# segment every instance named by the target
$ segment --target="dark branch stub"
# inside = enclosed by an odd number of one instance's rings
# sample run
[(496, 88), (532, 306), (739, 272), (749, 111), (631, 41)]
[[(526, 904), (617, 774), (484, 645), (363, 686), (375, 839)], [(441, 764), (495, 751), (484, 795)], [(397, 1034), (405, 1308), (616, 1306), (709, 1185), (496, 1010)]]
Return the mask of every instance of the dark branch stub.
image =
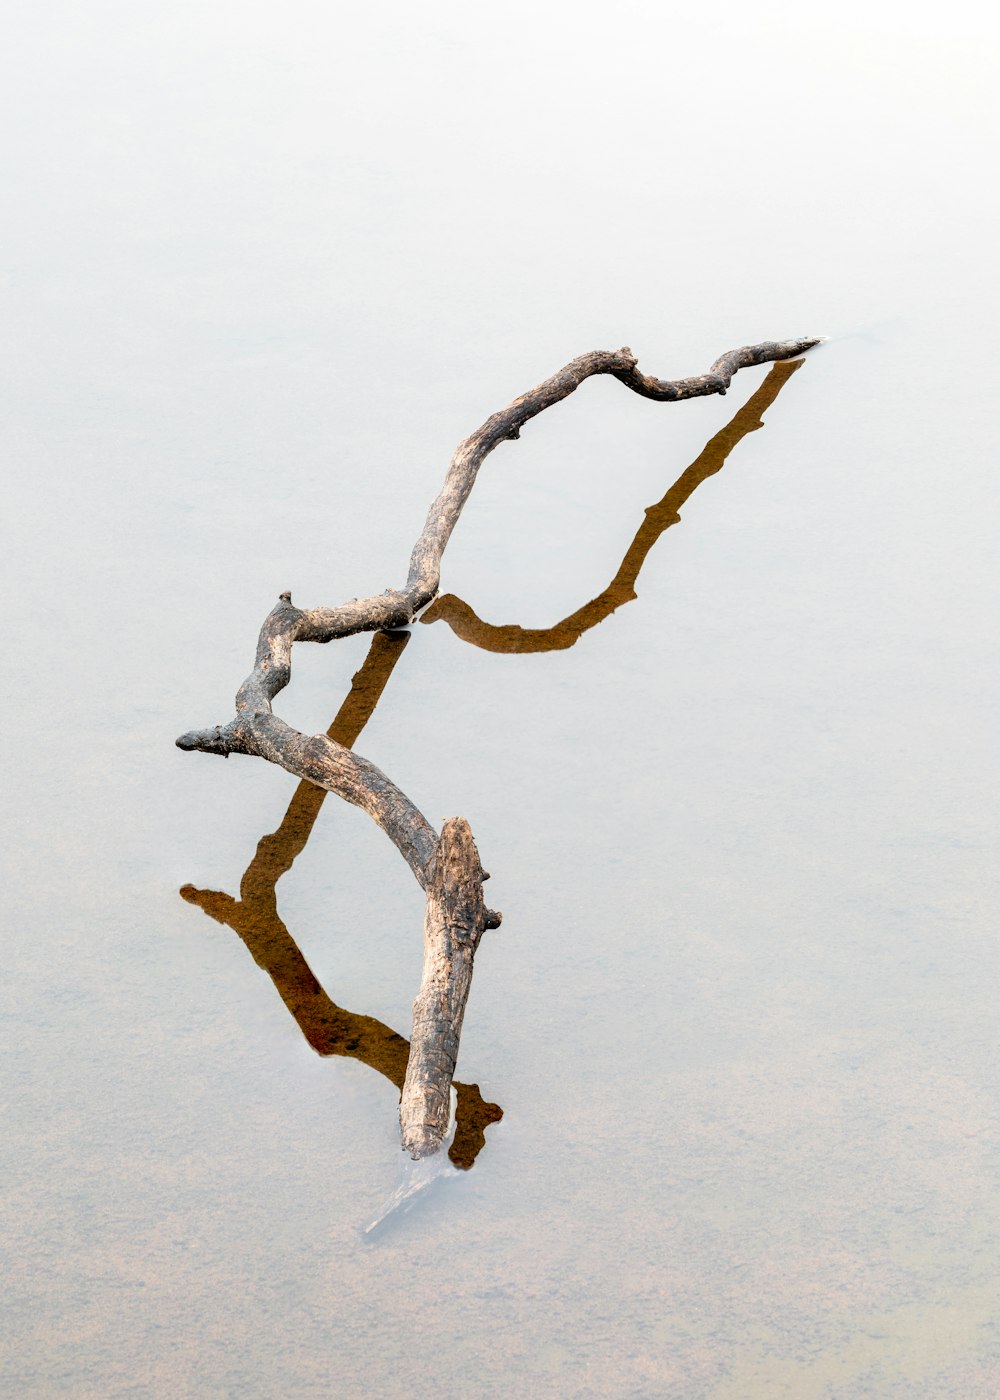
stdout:
[(254, 666), (236, 696), (236, 716), (225, 725), (190, 731), (177, 739), (177, 747), (225, 756), (236, 752), (260, 756), (366, 810), (395, 843), (426, 894), (424, 977), (415, 1005), (408, 1074), (401, 1102), (403, 1146), (418, 1158), (438, 1151), (447, 1125), (447, 1109), (475, 952), (484, 929), (498, 926), (501, 916), (486, 909), (482, 895), (483, 875), (469, 825), (459, 817), (446, 823), (440, 838), (414, 804), (373, 764), (328, 736), (305, 736), (273, 713), (272, 702), (291, 679), (291, 650), (295, 641), (326, 642), (365, 631), (389, 631), (409, 626), (438, 593), (441, 558), (486, 457), (503, 441), (516, 440), (526, 422), (573, 393), (588, 377), (609, 374), (642, 397), (668, 402), (725, 392), (740, 368), (796, 358), (821, 341), (813, 337), (738, 348), (719, 357), (705, 374), (667, 382), (641, 373), (630, 349), (591, 352), (581, 356), (495, 414), (459, 445), (413, 550), (405, 589), (349, 602), (333, 608), (298, 609), (285, 591), (260, 630)]

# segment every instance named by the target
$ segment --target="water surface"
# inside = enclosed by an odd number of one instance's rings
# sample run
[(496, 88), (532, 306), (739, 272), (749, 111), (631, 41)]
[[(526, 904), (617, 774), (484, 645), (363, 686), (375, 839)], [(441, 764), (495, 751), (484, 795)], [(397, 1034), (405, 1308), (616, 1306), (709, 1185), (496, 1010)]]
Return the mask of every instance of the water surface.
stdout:
[[(989, 37), (964, 16), (793, 18), (778, 6), (669, 19), (640, 7), (480, 16), (447, 6), (338, 20), (307, 2), (288, 11), (45, 5), (15, 25), (11, 245), (4, 286), (8, 652), (2, 1187), (5, 1217), (0, 1375), (13, 1396), (528, 1396), (722, 1400), (994, 1396), (1000, 1388), (996, 1074), (995, 375), (996, 117)], [(310, 733), (331, 730), (388, 771), (432, 821), (470, 819), (504, 924), (483, 939), (463, 1034), (452, 1176), (370, 1244), (359, 1233), (395, 1187), (396, 1106), (421, 958), (422, 896), (395, 850), (361, 813), (256, 760), (180, 754), (174, 735), (228, 717), (261, 620), (282, 589), (307, 606), (395, 587), (454, 444), (492, 411), (581, 351), (630, 344), (648, 373), (695, 374), (730, 345), (803, 333), (832, 337), (799, 366), (740, 372), (728, 397), (661, 406), (593, 381), (490, 457), (445, 557), (443, 596), (409, 635), (299, 647), (279, 712)]]

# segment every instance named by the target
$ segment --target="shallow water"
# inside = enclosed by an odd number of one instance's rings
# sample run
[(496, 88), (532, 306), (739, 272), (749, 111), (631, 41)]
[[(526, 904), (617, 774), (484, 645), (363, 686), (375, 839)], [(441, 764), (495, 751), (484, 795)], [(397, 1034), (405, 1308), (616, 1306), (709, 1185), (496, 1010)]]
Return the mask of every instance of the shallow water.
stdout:
[[(8, 655), (1, 1180), (4, 1215), (1, 1376), (11, 1396), (562, 1396), (701, 1400), (992, 1397), (1000, 1390), (996, 1053), (995, 255), (997, 224), (994, 38), (961, 9), (897, 20), (876, 6), (801, 20), (779, 5), (673, 18), (642, 8), (476, 14), (444, 6), (340, 20), (305, 2), (286, 13), (230, 7), (43, 6), (18, 19), (7, 91), (17, 129), (4, 338)], [(442, 598), (408, 636), (295, 648), (295, 677), (275, 708), (303, 730), (333, 730), (389, 772), (434, 823), (459, 812), (471, 820), (504, 924), (482, 942), (462, 1040), (453, 1169), (370, 1242), (361, 1234), (398, 1184), (396, 1102), (421, 959), (422, 895), (396, 852), (364, 815), (256, 760), (179, 753), (175, 734), (228, 718), (262, 618), (282, 589), (307, 606), (395, 587), (454, 444), (492, 411), (581, 351), (630, 344), (650, 374), (695, 374), (731, 345), (810, 332), (831, 336), (796, 369), (741, 371), (727, 397), (658, 406), (594, 380), (489, 458), (445, 557)]]

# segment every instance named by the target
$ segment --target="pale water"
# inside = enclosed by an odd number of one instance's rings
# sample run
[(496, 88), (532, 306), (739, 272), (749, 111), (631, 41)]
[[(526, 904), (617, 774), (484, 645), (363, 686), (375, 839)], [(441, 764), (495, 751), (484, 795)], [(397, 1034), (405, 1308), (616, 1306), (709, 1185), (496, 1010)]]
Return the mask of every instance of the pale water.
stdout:
[[(997, 1007), (996, 34), (961, 5), (942, 14), (875, 5), (804, 18), (793, 8), (716, 6), (694, 18), (651, 6), (383, 7), (373, 14), (225, 3), (210, 7), (47, 4), (16, 10), (5, 58), (10, 152), (4, 287), (6, 700), (2, 1386), (11, 1397), (641, 1397), (645, 1400), (972, 1400), (1000, 1393)], [(396, 851), (364, 815), (256, 760), (179, 753), (174, 735), (228, 718), (263, 616), (284, 588), (306, 606), (395, 587), (455, 443), (494, 410), (581, 351), (630, 344), (647, 373), (691, 375), (732, 345), (801, 333), (831, 337), (794, 372), (745, 371), (727, 397), (658, 406), (595, 380), (490, 457), (448, 551), (437, 619), (376, 645), (343, 724), (434, 822), (459, 813), (471, 820), (504, 926), (483, 939), (463, 1035), (454, 1168), (371, 1240), (363, 1234), (398, 1184), (397, 1094), (420, 965), (423, 897)], [(332, 724), (372, 639), (298, 648), (278, 712), (311, 732)], [(463, 641), (448, 624), (473, 615), (515, 629)]]

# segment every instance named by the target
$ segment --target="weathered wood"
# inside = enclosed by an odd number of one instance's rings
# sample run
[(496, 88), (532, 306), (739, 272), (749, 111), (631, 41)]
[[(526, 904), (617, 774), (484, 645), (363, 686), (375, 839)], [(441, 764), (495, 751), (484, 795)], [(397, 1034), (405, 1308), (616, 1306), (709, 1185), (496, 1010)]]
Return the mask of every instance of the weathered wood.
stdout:
[(424, 925), (424, 960), (421, 986), (414, 1003), (410, 1053), (400, 1105), (400, 1119), (403, 1149), (415, 1160), (438, 1151), (448, 1124), (450, 1088), (457, 1063), (461, 1030), (472, 978), (474, 959), (484, 928), (498, 926), (500, 917), (485, 907), (482, 890), (484, 875), (469, 823), (462, 817), (445, 821), (435, 854), (432, 877), (427, 889)]
[(804, 363), (800, 360), (776, 363), (761, 386), (725, 427), (710, 440), (699, 455), (656, 504), (646, 509), (644, 518), (611, 583), (592, 600), (549, 628), (526, 628), (516, 624), (497, 625), (486, 622), (465, 601), (452, 594), (440, 595), (420, 617), (422, 625), (444, 620), (461, 640), (494, 653), (526, 654), (570, 648), (589, 630), (636, 597), (635, 585), (647, 555), (665, 530), (680, 522), (680, 509), (703, 482), (722, 469), (730, 453), (745, 436), (763, 427), (763, 413), (773, 404), (783, 386)]
[[(232, 752), (262, 756), (296, 776), (336, 794), (367, 812), (386, 832), (402, 854), (422, 887), (437, 838), (432, 826), (406, 795), (375, 765), (327, 735), (306, 736), (286, 723), (266, 705), (251, 711), (244, 707), (228, 725), (182, 735), (176, 742), (179, 748), (219, 754), (226, 757)], [(269, 617), (269, 622), (284, 608), (291, 608), (290, 601), (282, 600)]]
[(291, 679), (291, 649), (294, 641), (326, 642), (359, 632), (407, 627), (438, 593), (441, 558), (484, 460), (500, 442), (516, 439), (528, 421), (575, 391), (588, 377), (609, 374), (642, 396), (666, 402), (725, 392), (739, 368), (795, 358), (820, 342), (814, 337), (738, 348), (723, 355), (703, 375), (667, 382), (641, 373), (630, 349), (591, 352), (578, 358), (492, 416), (457, 447), (440, 493), (431, 506), (423, 529), (413, 550), (405, 589), (349, 602), (336, 608), (300, 609), (292, 605), (290, 593), (283, 593), (261, 627), (254, 666), (236, 696), (236, 717), (225, 725), (190, 731), (177, 740), (178, 747), (226, 756), (236, 752), (259, 755), (364, 807), (396, 843), (419, 880), (430, 854), (425, 819), (373, 764), (325, 745), (310, 745), (298, 731), (272, 716), (272, 702)]
[[(276, 887), (306, 845), (327, 793), (324, 789), (305, 780), (300, 783), (277, 830), (262, 837), (240, 883), (239, 900), (223, 892), (183, 886), (179, 894), (217, 922), (232, 928), (267, 975), (310, 1046), (321, 1056), (346, 1056), (364, 1063), (390, 1080), (401, 1094), (409, 1055), (409, 1041), (373, 1017), (348, 1011), (333, 1002), (315, 976), (278, 912)], [(327, 733), (347, 748), (354, 744), (370, 717), (397, 662), (410, 638), (410, 633), (376, 634), (363, 667), (353, 677), (351, 689)], [(456, 1130), (447, 1154), (455, 1167), (468, 1170), (485, 1143), (485, 1128), (503, 1118), (501, 1107), (484, 1099), (477, 1084), (454, 1083), (457, 1097)]]
[(820, 342), (815, 337), (738, 348), (723, 355), (703, 375), (665, 382), (639, 372), (632, 350), (595, 351), (578, 358), (491, 417), (456, 449), (441, 491), (433, 503), (412, 553), (405, 589), (349, 602), (336, 608), (298, 609), (284, 592), (260, 629), (254, 667), (236, 695), (236, 716), (227, 724), (185, 733), (176, 742), (180, 748), (227, 756), (231, 753), (256, 754), (364, 809), (389, 834), (427, 894), (424, 948), (433, 950), (415, 1007), (416, 1022), (411, 1046), (412, 1086), (408, 1072), (401, 1113), (404, 1144), (413, 1156), (429, 1155), (440, 1145), (475, 949), (484, 928), (497, 926), (500, 919), (483, 905), (478, 857), (467, 823), (458, 818), (446, 825), (440, 843), (423, 814), (381, 770), (331, 737), (303, 735), (273, 713), (272, 703), (291, 678), (291, 650), (295, 641), (325, 642), (359, 632), (397, 629), (409, 625), (438, 593), (441, 558), (485, 458), (502, 441), (517, 439), (526, 422), (563, 399), (593, 375), (610, 374), (639, 395), (664, 402), (725, 392), (739, 368), (795, 358)]

